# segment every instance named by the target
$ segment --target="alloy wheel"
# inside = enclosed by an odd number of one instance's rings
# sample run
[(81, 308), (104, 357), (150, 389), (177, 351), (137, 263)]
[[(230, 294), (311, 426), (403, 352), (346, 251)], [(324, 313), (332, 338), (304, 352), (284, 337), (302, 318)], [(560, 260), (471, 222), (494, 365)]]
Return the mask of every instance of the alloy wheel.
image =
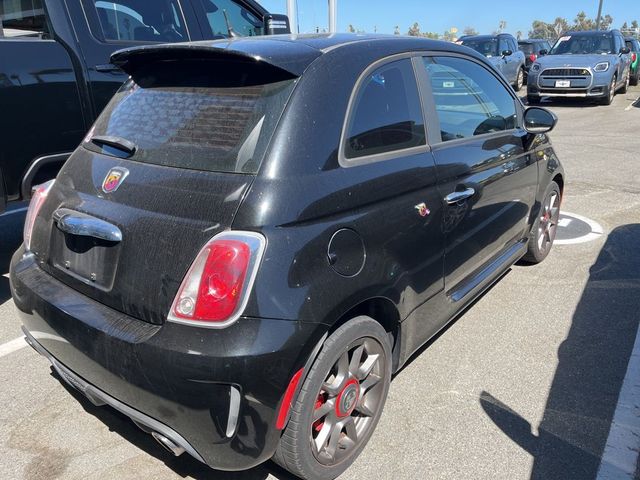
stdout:
[(348, 349), (342, 353), (329, 372), (318, 393), (312, 418), (310, 437), (312, 452), (319, 463), (328, 466), (336, 465), (346, 458), (359, 445), (362, 438), (368, 437), (367, 432), (372, 426), (374, 418), (384, 402), (384, 381), (386, 374), (385, 351), (378, 341), (370, 337), (364, 337), (350, 345)]
[(524, 74), (522, 69), (520, 69), (518, 73), (516, 84), (516, 87), (517, 91), (521, 90), (522, 86), (523, 88), (524, 80)]
[(556, 191), (552, 191), (545, 200), (540, 216), (538, 228), (538, 247), (541, 252), (545, 252), (550, 249), (554, 241), (556, 234), (559, 217), (560, 207), (560, 196)]
[(612, 80), (612, 81), (609, 92), (609, 104), (611, 104), (612, 103), (615, 96), (616, 82), (616, 80), (615, 75)]

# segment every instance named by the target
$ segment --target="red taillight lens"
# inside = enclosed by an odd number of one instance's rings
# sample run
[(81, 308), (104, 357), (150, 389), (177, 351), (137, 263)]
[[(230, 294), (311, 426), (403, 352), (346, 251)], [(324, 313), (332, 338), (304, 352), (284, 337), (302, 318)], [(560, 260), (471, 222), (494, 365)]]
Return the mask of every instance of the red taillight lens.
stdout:
[(261, 235), (250, 232), (226, 232), (215, 237), (203, 247), (183, 281), (171, 308), (168, 320), (196, 325), (218, 327), (225, 326), (237, 319), (244, 308), (264, 249), (265, 241)]
[(30, 250), (32, 234), (36, 218), (47, 197), (50, 190), (53, 185), (55, 180), (51, 180), (35, 187), (32, 196), (26, 216), (24, 225), (23, 238), (26, 250)]
[(533, 62), (535, 62), (537, 59), (537, 55), (535, 54), (531, 54), (529, 57), (529, 59)]
[(636, 61), (637, 57), (637, 54), (636, 53), (632, 53), (631, 58), (632, 59), (632, 63)]

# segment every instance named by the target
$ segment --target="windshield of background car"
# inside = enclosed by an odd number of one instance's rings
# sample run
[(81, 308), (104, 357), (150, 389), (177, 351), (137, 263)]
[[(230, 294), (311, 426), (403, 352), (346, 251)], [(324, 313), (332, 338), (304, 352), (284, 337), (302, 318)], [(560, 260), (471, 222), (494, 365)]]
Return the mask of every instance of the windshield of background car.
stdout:
[(610, 54), (614, 53), (614, 41), (612, 35), (608, 34), (586, 35), (573, 34), (559, 38), (549, 54), (554, 55), (579, 54)]
[[(174, 81), (158, 85), (151, 78), (150, 85), (141, 85), (131, 80), (117, 92), (100, 116), (83, 144), (86, 149), (106, 154), (113, 152), (90, 140), (97, 136), (108, 136), (117, 137), (135, 143), (136, 149), (130, 160), (158, 165), (197, 170), (237, 173), (256, 173), (296, 81), (289, 79), (260, 84), (238, 81), (206, 85), (208, 75), (202, 75), (203, 82), (189, 81)], [(188, 73), (182, 77), (190, 78)]]
[(487, 57), (499, 56), (498, 49), (498, 40), (494, 38), (489, 39), (477, 40), (472, 39), (466, 40), (463, 39), (461, 43), (463, 45), (469, 47)]

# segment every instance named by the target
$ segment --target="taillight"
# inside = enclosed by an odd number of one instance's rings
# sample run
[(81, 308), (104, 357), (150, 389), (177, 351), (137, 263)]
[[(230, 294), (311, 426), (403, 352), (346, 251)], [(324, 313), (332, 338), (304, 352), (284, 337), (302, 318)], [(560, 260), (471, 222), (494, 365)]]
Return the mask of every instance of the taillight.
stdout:
[(530, 62), (535, 62), (537, 59), (537, 55), (535, 54), (531, 54), (529, 57), (529, 59), (532, 61)]
[(632, 53), (631, 58), (632, 59), (632, 63), (636, 61), (637, 57), (637, 54), (636, 53)]
[(33, 191), (32, 196), (26, 216), (24, 225), (23, 238), (26, 250), (30, 250), (31, 246), (31, 241), (34, 224), (37, 216), (48, 195), (49, 192), (55, 181), (56, 180), (51, 180), (43, 184), (36, 186)]
[(252, 232), (227, 231), (214, 237), (200, 251), (185, 277), (174, 300), (168, 317), (170, 321), (206, 327), (219, 328), (229, 325), (238, 319), (245, 307), (263, 254), (266, 242), (262, 235)]

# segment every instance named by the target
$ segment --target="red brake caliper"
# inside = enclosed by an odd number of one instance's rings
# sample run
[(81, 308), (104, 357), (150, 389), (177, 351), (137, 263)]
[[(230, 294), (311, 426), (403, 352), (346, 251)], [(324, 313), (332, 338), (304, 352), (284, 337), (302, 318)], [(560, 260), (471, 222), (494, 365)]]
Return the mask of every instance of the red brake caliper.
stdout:
[[(319, 393), (315, 403), (314, 409), (316, 410), (321, 407), (326, 402), (326, 398), (324, 393), (320, 392), (322, 393)], [(322, 418), (314, 422), (312, 427), (314, 432), (320, 432), (324, 424), (324, 422)]]

